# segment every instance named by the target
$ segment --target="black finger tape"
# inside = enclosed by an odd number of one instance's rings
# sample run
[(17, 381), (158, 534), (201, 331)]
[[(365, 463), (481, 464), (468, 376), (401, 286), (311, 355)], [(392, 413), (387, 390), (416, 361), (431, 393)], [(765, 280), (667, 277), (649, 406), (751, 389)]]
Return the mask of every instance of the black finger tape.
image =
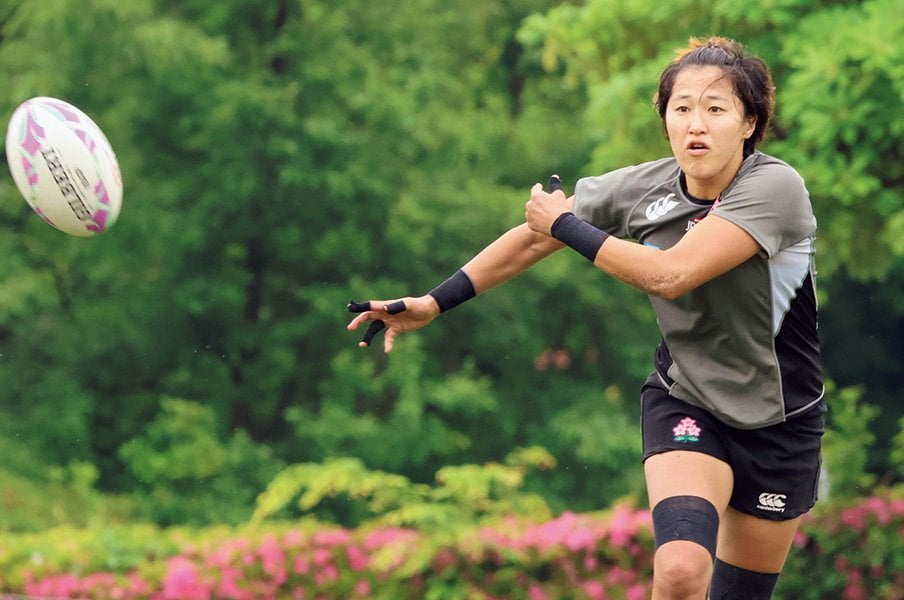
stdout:
[(369, 301), (361, 302), (356, 302), (351, 299), (347, 305), (348, 311), (355, 313), (366, 312), (371, 310), (371, 305)]
[(371, 342), (376, 335), (378, 333), (386, 327), (384, 322), (381, 320), (376, 320), (371, 322), (361, 341), (369, 346)]
[(402, 312), (406, 310), (406, 306), (403, 300), (399, 300), (385, 306), (386, 311), (391, 315), (394, 315)]

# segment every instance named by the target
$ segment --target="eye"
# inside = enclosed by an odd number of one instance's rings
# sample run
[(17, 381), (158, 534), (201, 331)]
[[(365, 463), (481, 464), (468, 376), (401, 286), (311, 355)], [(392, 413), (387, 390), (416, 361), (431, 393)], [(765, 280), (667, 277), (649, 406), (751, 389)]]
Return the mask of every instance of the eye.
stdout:
[(709, 109), (710, 112), (717, 113), (725, 112), (724, 108), (720, 106), (711, 106)]

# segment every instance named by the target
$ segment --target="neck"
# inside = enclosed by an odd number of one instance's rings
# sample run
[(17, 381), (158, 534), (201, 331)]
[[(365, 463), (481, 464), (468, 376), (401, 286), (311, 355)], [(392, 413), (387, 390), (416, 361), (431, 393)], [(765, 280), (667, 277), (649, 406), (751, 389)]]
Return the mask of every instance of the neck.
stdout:
[(718, 197), (731, 183), (739, 171), (744, 161), (743, 156), (738, 156), (735, 164), (733, 168), (725, 169), (716, 176), (706, 179), (688, 178), (686, 174), (682, 173), (685, 190), (688, 195), (694, 198), (706, 201), (710, 201)]
[(690, 199), (697, 202), (713, 202), (715, 199), (721, 192), (710, 193), (709, 189), (699, 185), (691, 187), (689, 185), (685, 174), (681, 173), (680, 178), (680, 182), (685, 193), (688, 197)]

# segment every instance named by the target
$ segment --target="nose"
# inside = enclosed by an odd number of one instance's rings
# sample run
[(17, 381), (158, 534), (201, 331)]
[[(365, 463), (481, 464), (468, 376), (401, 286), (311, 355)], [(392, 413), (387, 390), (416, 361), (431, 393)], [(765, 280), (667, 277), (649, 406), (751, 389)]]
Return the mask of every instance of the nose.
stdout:
[(694, 134), (698, 134), (705, 133), (707, 128), (705, 118), (705, 114), (700, 110), (692, 110), (688, 125), (689, 127), (689, 133)]

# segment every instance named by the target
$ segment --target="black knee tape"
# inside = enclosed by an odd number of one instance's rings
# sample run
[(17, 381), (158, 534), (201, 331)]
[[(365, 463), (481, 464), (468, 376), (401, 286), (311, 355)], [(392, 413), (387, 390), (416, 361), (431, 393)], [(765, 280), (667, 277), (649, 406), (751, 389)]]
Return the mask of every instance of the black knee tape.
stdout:
[(655, 544), (656, 549), (668, 542), (679, 540), (694, 542), (704, 547), (714, 559), (717, 540), (719, 521), (719, 515), (714, 505), (704, 498), (696, 496), (673, 496), (660, 501), (652, 510)]
[(716, 559), (712, 579), (709, 596), (710, 600), (768, 600), (772, 598), (772, 594), (779, 577), (779, 573), (760, 573), (737, 567)]

